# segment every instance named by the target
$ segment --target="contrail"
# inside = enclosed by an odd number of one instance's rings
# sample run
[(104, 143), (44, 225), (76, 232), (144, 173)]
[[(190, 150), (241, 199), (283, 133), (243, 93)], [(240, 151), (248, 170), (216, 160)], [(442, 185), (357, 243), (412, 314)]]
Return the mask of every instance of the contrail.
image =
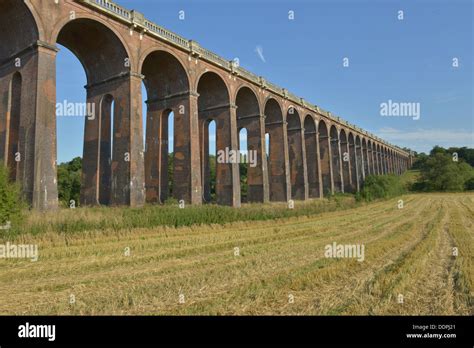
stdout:
[(263, 61), (262, 62), (266, 63), (266, 62), (265, 58), (263, 54), (263, 48), (260, 46), (258, 46), (255, 48), (255, 52), (258, 54), (259, 58)]

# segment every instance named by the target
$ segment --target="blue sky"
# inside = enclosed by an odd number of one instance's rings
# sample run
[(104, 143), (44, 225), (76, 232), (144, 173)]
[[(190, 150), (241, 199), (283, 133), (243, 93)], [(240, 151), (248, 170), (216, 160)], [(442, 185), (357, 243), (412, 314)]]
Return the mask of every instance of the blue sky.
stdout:
[[(203, 46), (228, 59), (238, 58), (243, 67), (285, 88), (313, 103), (397, 145), (409, 147), (417, 151), (429, 151), (434, 145), (474, 147), (474, 106), (473, 31), (474, 13), (472, 0), (409, 0), (399, 1), (383, 0), (225, 0), (118, 0), (117, 4), (144, 13), (147, 18), (189, 39), (195, 40)], [(63, 47), (58, 56), (58, 101), (85, 102), (85, 74), (78, 60)], [(84, 118), (58, 117), (58, 161), (62, 162), (82, 155)], [(417, 121), (410, 117), (383, 117), (380, 113), (380, 104), (388, 101), (420, 104), (420, 117)], [(178, 19), (180, 10), (185, 10), (185, 20)], [(343, 58), (349, 58), (349, 67), (343, 67)], [(294, 11), (294, 21), (288, 18), (289, 11)], [(453, 58), (458, 59), (459, 67), (453, 67)], [(398, 20), (399, 10), (403, 11), (403, 20)]]

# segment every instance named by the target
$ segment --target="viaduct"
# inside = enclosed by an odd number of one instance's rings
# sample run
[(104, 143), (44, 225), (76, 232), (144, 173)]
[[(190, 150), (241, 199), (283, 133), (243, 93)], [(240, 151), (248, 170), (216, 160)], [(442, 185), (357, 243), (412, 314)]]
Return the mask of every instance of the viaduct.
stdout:
[[(241, 128), (247, 129), (248, 149), (256, 152), (258, 166), (248, 168), (248, 201), (257, 202), (299, 200), (322, 197), (328, 193), (357, 191), (367, 175), (392, 173), (401, 174), (411, 165), (411, 159), (408, 153), (273, 84), (200, 46), (197, 42), (188, 40), (155, 24), (136, 11), (130, 11), (110, 1), (100, 0), (0, 0), (0, 158), (10, 170), (11, 180), (19, 182), (24, 196), (34, 209), (49, 210), (58, 207), (56, 147), (56, 57), (59, 43), (71, 50), (83, 65), (87, 78), (87, 103), (95, 103), (96, 117), (85, 117), (81, 203), (87, 205), (119, 205), (140, 206), (147, 202), (163, 202), (168, 196), (168, 114), (174, 113), (173, 197), (194, 204), (210, 201), (209, 122), (216, 121), (216, 148), (239, 150), (238, 134)], [(216, 171), (216, 203), (238, 207), (241, 203), (239, 165), (235, 163), (218, 163)], [(143, 129), (141, 87), (143, 82), (148, 93), (146, 130)]]

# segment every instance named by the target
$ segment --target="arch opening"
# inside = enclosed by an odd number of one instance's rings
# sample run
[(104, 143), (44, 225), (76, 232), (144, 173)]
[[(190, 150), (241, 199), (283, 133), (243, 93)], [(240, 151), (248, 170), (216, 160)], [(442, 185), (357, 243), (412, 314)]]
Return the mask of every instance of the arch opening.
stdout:
[(331, 176), (331, 158), (330, 141), (328, 129), (325, 122), (321, 120), (318, 126), (319, 139), (320, 157), (321, 174), (322, 178), (323, 190), (323, 194), (325, 197), (330, 195), (333, 191), (333, 186)]
[(203, 140), (204, 145), (201, 152), (202, 165), (203, 199), (204, 203), (215, 203), (217, 200), (216, 182), (217, 178), (217, 159), (216, 136), (217, 135), (216, 128), (216, 121), (212, 119), (205, 122), (204, 121)]
[(39, 39), (39, 32), (37, 24), (31, 12), (27, 6), (23, 1), (13, 0), (2, 0), (0, 3), (0, 41), (2, 44), (0, 47), (0, 64), (4, 63), (8, 60), (18, 58), (18, 55), (26, 48), (36, 43)]
[(369, 167), (369, 171), (371, 175), (376, 175), (375, 164), (374, 153), (373, 146), (373, 142), (369, 140), (367, 143), (368, 149)]
[(130, 66), (126, 64), (128, 57), (128, 53), (120, 40), (113, 31), (103, 24), (97, 21), (86, 18), (79, 18), (70, 21), (63, 26), (60, 31), (57, 38), (57, 43), (69, 49), (79, 59), (83, 66), (86, 73), (88, 86), (92, 86), (98, 83), (103, 83), (109, 79), (128, 75), (130, 70)]
[(351, 181), (350, 190), (351, 192), (355, 192), (359, 190), (358, 164), (356, 152), (356, 146), (354, 136), (352, 133), (349, 133), (348, 140), (349, 153), (350, 163), (350, 169)]
[(355, 139), (357, 163), (357, 172), (359, 185), (359, 189), (361, 188), (365, 178), (364, 169), (363, 156), (362, 141), (360, 137), (361, 136), (356, 135)]
[(306, 115), (304, 122), (304, 135), (305, 141), (306, 161), (307, 165), (308, 187), (308, 192), (309, 198), (318, 198), (321, 194), (320, 190), (319, 167), (318, 148), (316, 126), (315, 121), (311, 115)]
[(387, 174), (387, 167), (386, 158), (385, 147), (383, 146), (381, 146), (380, 152), (381, 158), (382, 170), (382, 174), (385, 175)]
[(330, 136), (331, 150), (333, 181), (334, 192), (343, 192), (344, 190), (343, 186), (342, 171), (341, 154), (340, 147), (339, 134), (337, 129), (335, 126), (331, 126), (330, 131)]
[[(84, 133), (77, 132), (81, 118), (57, 118), (57, 143), (59, 158), (63, 159), (72, 154), (78, 159), (79, 151), (71, 145), (83, 143), (81, 167), (82, 176), (80, 194), (81, 204), (94, 205), (130, 204), (130, 198), (130, 143), (128, 124), (131, 109), (129, 75), (130, 67), (126, 64), (128, 57), (127, 51), (120, 40), (112, 30), (98, 21), (85, 18), (78, 18), (67, 23), (61, 28), (56, 39), (58, 46), (64, 48), (57, 54), (57, 104), (67, 105), (71, 103), (82, 110), (81, 114), (74, 116), (82, 116), (85, 120)], [(82, 70), (74, 68), (75, 76), (63, 72), (68, 68), (61, 65), (70, 65), (73, 59), (79, 61), (82, 66)], [(86, 87), (84, 100), (74, 100), (79, 95), (84, 95), (84, 91), (79, 92), (79, 81), (85, 81)], [(76, 129), (72, 137), (67, 137), (72, 127)]]
[(114, 120), (115, 102), (113, 96), (108, 94), (102, 98), (100, 116), (100, 135), (99, 162), (100, 160), (98, 177), (99, 179), (99, 204), (104, 205), (109, 205), (111, 197), (111, 165), (112, 161), (114, 137), (113, 138), (114, 130)]
[(191, 180), (190, 175), (189, 124), (189, 104), (190, 90), (188, 77), (184, 68), (176, 57), (166, 51), (153, 51), (144, 59), (141, 70), (144, 77), (143, 83), (145, 87), (147, 97), (146, 104), (146, 131), (145, 142), (146, 146), (145, 159), (145, 181), (147, 202), (154, 203), (158, 202), (162, 203), (171, 198), (189, 201)]
[(368, 151), (367, 141), (364, 137), (362, 140), (362, 152), (364, 167), (364, 172), (363, 170), (364, 176), (364, 180), (369, 174), (370, 176), (370, 159), (368, 155), (369, 152)]
[(342, 176), (344, 187), (344, 192), (353, 192), (352, 186), (351, 165), (351, 160), (350, 156), (349, 145), (345, 129), (341, 129), (339, 137), (340, 137), (340, 146), (342, 166)]
[(291, 197), (288, 197), (285, 153), (285, 139), (286, 135), (284, 131), (283, 116), (280, 105), (275, 99), (272, 98), (267, 100), (264, 108), (265, 120), (265, 133), (268, 134), (268, 175), (270, 199), (272, 201), (286, 201)]
[[(262, 126), (262, 119), (258, 100), (254, 92), (249, 87), (241, 87), (236, 96), (237, 118), (237, 124), (240, 134), (242, 134), (242, 129), (245, 129), (245, 147), (239, 147), (245, 154), (245, 163), (239, 163), (240, 171), (241, 183), (243, 179), (242, 174), (245, 171), (245, 186), (240, 185), (242, 189), (241, 198), (242, 202), (263, 202), (268, 199), (264, 184), (266, 180), (263, 168), (264, 168), (265, 153), (264, 130)], [(243, 189), (247, 190), (244, 193)]]
[(250, 171), (249, 165), (247, 161), (249, 157), (248, 138), (248, 132), (246, 128), (239, 128), (239, 155), (241, 160), (239, 162), (240, 186), (241, 190), (241, 199), (242, 203), (248, 202), (249, 195), (249, 191)]
[(216, 167), (216, 182), (215, 186), (216, 196), (216, 203), (223, 205), (228, 205), (233, 206), (240, 203), (240, 187), (238, 184), (239, 171), (238, 163), (233, 163), (232, 156), (238, 149), (238, 135), (235, 133), (235, 144), (232, 138), (230, 102), (229, 95), (226, 84), (219, 75), (213, 72), (206, 72), (200, 78), (198, 84), (197, 91), (199, 95), (198, 100), (198, 115), (200, 127), (200, 143), (202, 159), (201, 161), (202, 179), (202, 183), (204, 191), (203, 197), (205, 202), (209, 202), (209, 195), (211, 184), (209, 158), (209, 137), (206, 131), (211, 120), (215, 121), (215, 136), (216, 156), (217, 160)]
[(287, 130), (290, 171), (291, 193), (292, 199), (303, 200), (306, 198), (305, 191), (304, 164), (303, 156), (304, 154), (303, 150), (302, 127), (299, 113), (294, 108), (290, 108), (287, 113), (287, 120), (288, 126)]
[(379, 175), (383, 175), (384, 173), (382, 158), (382, 150), (381, 145), (377, 145), (377, 153), (378, 165)]
[[(104, 105), (103, 100), (105, 96), (97, 100), (97, 104), (87, 104), (87, 92), (84, 87), (87, 83), (87, 78), (83, 65), (75, 54), (66, 47), (58, 44), (59, 50), (56, 56), (56, 128), (54, 132), (56, 137), (57, 175), (59, 204), (67, 207), (72, 205), (77, 206), (81, 204), (81, 195), (84, 188), (82, 177), (84, 162), (84, 124), (87, 120), (88, 106), (93, 118), (101, 119)], [(97, 187), (97, 195), (94, 203), (101, 204), (108, 204), (110, 197), (104, 198), (104, 180), (100, 172), (104, 170), (104, 165), (111, 166), (107, 156), (104, 162), (99, 158), (98, 172), (94, 182)], [(105, 128), (111, 128), (100, 121), (100, 132), (106, 132)], [(110, 196), (110, 182), (108, 182), (106, 191)], [(107, 138), (99, 140), (109, 143), (111, 134), (109, 130), (109, 142)], [(99, 148), (103, 144), (98, 144)]]

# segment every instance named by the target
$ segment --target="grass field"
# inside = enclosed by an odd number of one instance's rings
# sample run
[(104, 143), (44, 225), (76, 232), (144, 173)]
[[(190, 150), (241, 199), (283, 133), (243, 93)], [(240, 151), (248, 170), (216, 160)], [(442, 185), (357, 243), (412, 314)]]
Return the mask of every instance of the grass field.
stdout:
[[(0, 259), (0, 314), (129, 315), (147, 314), (154, 315), (262, 315), (266, 314), (303, 315), (409, 314), (418, 315), (473, 315), (474, 194), (418, 194), (403, 196), (404, 208), (398, 209), (398, 198), (315, 215), (304, 215), (266, 221), (234, 222), (224, 225), (140, 228), (111, 228), (67, 234), (46, 230), (41, 233), (17, 235), (12, 242), (38, 245), (40, 256), (37, 262), (15, 259)], [(366, 257), (363, 262), (348, 258), (325, 258), (324, 247), (334, 242), (341, 244), (364, 244)], [(458, 256), (453, 256), (454, 247), (458, 247)], [(403, 295), (403, 303), (399, 303), (399, 295)]]

